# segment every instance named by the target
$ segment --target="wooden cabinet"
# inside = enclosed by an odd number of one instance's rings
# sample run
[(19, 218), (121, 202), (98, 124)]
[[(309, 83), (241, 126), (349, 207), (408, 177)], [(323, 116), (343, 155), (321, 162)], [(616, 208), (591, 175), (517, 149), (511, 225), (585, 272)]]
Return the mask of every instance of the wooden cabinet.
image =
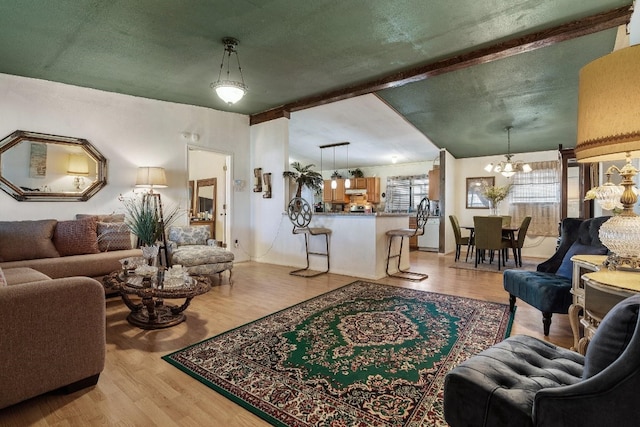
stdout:
[(366, 179), (367, 201), (374, 204), (380, 203), (380, 177), (368, 177)]
[(440, 192), (440, 170), (438, 165), (434, 169), (428, 172), (429, 183), (429, 187), (428, 196), (430, 200), (437, 201), (439, 200)]
[(323, 202), (328, 203), (348, 203), (348, 199), (345, 193), (345, 184), (344, 179), (336, 179), (337, 185), (336, 189), (331, 189), (331, 180), (324, 180), (323, 198)]
[[(409, 246), (410, 250), (417, 250), (418, 248), (418, 236), (414, 236), (409, 238)], [(417, 217), (409, 217), (409, 228), (413, 229), (417, 228)]]
[(367, 178), (355, 178), (351, 180), (352, 182), (352, 188), (357, 189), (361, 189), (366, 190), (367, 188)]

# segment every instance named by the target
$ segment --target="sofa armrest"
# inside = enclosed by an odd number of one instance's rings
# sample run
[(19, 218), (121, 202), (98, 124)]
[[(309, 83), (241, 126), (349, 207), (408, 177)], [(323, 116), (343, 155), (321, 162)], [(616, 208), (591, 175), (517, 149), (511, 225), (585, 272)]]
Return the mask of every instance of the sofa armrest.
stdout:
[(175, 241), (167, 240), (166, 243), (166, 247), (169, 253), (171, 253), (175, 251), (177, 249), (178, 245)]
[(72, 277), (21, 284), (0, 288), (0, 318), (4, 329), (0, 337), (0, 385), (0, 408), (49, 391), (95, 376), (103, 370), (105, 361), (105, 298), (102, 284), (88, 277)]

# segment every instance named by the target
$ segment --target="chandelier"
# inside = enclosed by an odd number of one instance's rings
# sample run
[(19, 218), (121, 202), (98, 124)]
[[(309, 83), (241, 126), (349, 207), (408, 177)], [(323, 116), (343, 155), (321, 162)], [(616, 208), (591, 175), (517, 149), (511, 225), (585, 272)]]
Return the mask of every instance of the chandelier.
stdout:
[(517, 172), (523, 172), (527, 173), (532, 170), (529, 164), (525, 163), (521, 161), (513, 161), (511, 160), (513, 156), (510, 152), (510, 131), (512, 128), (512, 126), (507, 126), (506, 128), (508, 139), (508, 148), (507, 153), (505, 156), (507, 160), (506, 161), (502, 161), (496, 164), (491, 163), (485, 166), (484, 170), (488, 172), (500, 173), (504, 176), (508, 178), (512, 176)]
[[(215, 90), (218, 96), (225, 102), (230, 105), (234, 104), (243, 98), (247, 91), (247, 86), (245, 85), (237, 51), (238, 40), (230, 37), (226, 37), (222, 39), (224, 46), (223, 55), (219, 73), (218, 80), (211, 84), (211, 88)], [(230, 76), (231, 54), (235, 54), (240, 80), (232, 80)], [(225, 58), (226, 60), (226, 77), (224, 80), (222, 74), (225, 67)]]

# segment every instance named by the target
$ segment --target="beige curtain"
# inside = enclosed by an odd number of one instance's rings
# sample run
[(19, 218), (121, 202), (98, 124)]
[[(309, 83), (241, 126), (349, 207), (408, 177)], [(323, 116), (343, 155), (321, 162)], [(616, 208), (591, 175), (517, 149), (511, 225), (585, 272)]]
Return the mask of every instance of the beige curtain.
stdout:
[(528, 173), (518, 172), (512, 178), (512, 187), (509, 195), (510, 209), (509, 213), (512, 217), (512, 224), (520, 224), (527, 215), (533, 217), (527, 234), (537, 236), (558, 236), (558, 226), (560, 219), (560, 165), (558, 161), (530, 162), (532, 171)]

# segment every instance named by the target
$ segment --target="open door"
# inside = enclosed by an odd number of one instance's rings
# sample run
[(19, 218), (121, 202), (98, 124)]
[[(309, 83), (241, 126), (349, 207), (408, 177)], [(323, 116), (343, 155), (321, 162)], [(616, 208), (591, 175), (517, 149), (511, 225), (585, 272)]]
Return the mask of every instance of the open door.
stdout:
[(220, 246), (227, 247), (228, 239), (228, 226), (229, 186), (230, 172), (228, 166), (231, 160), (229, 155), (197, 147), (190, 146), (188, 152), (188, 169), (189, 191), (191, 207), (190, 224), (210, 225), (211, 233)]

